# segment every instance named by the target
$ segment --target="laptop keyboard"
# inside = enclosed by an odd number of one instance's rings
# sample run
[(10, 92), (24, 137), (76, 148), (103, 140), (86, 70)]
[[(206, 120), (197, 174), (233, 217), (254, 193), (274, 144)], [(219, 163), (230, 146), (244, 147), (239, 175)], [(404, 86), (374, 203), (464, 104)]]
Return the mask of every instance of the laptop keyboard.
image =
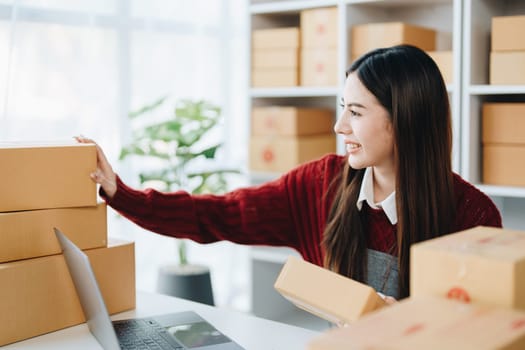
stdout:
[(147, 319), (131, 319), (120, 322), (115, 320), (113, 323), (121, 348), (125, 350), (165, 350), (163, 349), (172, 350), (181, 350), (186, 349), (164, 330), (158, 323), (153, 320)]

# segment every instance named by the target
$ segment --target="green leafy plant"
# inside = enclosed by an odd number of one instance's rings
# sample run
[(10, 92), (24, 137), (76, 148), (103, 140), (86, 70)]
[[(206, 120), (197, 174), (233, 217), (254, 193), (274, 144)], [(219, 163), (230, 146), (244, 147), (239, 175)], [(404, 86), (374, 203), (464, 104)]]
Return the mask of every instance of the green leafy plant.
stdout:
[[(151, 160), (157, 160), (158, 166), (150, 168), (139, 173), (139, 180), (142, 186), (150, 184), (156, 184), (156, 188), (162, 191), (172, 191), (182, 189), (194, 194), (207, 193), (220, 193), (226, 191), (227, 185), (225, 174), (239, 172), (233, 169), (210, 169), (210, 161), (214, 160), (218, 149), (222, 146), (222, 142), (203, 146), (204, 136), (208, 136), (213, 129), (221, 120), (221, 108), (207, 101), (186, 99), (175, 102), (175, 107), (169, 115), (158, 120), (153, 118), (153, 114), (166, 103), (167, 97), (163, 97), (151, 104), (145, 106), (129, 115), (133, 122), (142, 123), (133, 131), (132, 141), (121, 149), (119, 158), (123, 160), (131, 156), (147, 158)], [(186, 241), (178, 240), (178, 248), (179, 262), (182, 266), (188, 263)], [(208, 166), (204, 170), (203, 162), (208, 162)]]

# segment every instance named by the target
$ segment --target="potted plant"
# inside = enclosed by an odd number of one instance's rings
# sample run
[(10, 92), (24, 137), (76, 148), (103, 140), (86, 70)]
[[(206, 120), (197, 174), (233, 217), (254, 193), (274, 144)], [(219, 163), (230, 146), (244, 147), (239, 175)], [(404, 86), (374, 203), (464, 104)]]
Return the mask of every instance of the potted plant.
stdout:
[[(132, 141), (121, 149), (120, 160), (133, 156), (157, 161), (157, 166), (140, 172), (139, 179), (142, 186), (154, 187), (162, 191), (173, 191), (182, 189), (194, 194), (203, 193), (221, 193), (227, 189), (226, 173), (239, 173), (232, 169), (212, 169), (208, 166), (204, 169), (215, 157), (217, 151), (223, 143), (215, 143), (207, 146), (202, 141), (209, 141), (209, 138), (204, 139), (221, 120), (221, 108), (206, 101), (184, 99), (176, 102), (173, 110), (168, 116), (158, 119), (154, 114), (168, 99), (164, 97), (136, 111), (129, 114), (134, 123), (140, 123), (140, 127), (133, 131)], [(178, 264), (161, 267), (158, 278), (158, 292), (214, 305), (209, 267), (188, 263), (186, 240), (177, 239)]]

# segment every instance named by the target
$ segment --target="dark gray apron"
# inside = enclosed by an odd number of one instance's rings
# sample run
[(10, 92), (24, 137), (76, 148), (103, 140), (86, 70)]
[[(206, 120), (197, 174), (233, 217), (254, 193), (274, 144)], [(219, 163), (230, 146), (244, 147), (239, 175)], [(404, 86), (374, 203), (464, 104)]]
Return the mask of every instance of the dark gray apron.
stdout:
[(384, 295), (394, 297), (395, 299), (399, 299), (398, 288), (398, 271), (397, 258), (389, 254), (370, 249), (367, 249), (367, 278), (365, 283)]

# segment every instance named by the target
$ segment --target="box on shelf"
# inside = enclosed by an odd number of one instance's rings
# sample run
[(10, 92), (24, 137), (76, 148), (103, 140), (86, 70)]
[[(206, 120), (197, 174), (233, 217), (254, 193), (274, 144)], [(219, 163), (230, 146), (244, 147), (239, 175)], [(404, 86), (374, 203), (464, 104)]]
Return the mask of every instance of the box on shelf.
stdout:
[(278, 135), (281, 136), (299, 136), (331, 133), (335, 122), (334, 117), (334, 113), (332, 110), (319, 108), (303, 108), (288, 106), (269, 106), (267, 107), (255, 107), (252, 109), (251, 130), (251, 135), (270, 136)]
[(522, 160), (525, 159), (525, 145), (499, 144), (484, 144), (482, 150), (483, 154), (482, 179), (483, 183), (492, 185), (515, 186), (525, 186), (525, 165)]
[(425, 51), (435, 51), (436, 45), (436, 31), (432, 29), (400, 22), (391, 22), (387, 23), (376, 23), (359, 25), (351, 27), (351, 55), (353, 59), (373, 49), (403, 44), (408, 44), (416, 46)]
[(97, 158), (95, 144), (63, 143), (64, 144), (48, 143), (33, 144), (27, 143), (0, 143), (0, 163), (3, 169), (0, 179), (0, 212), (25, 210), (59, 208), (68, 207), (97, 206), (97, 196), (96, 185), (88, 175), (96, 170), (96, 164)]
[[(0, 265), (0, 280), (3, 287), (0, 292), (0, 345), (3, 345), (78, 324), (86, 321), (66, 264), (63, 255), (53, 255), (49, 256), (6, 263)], [(121, 312), (135, 307), (135, 273), (134, 244), (130, 242), (116, 241), (111, 241), (107, 248), (90, 249), (83, 251), (88, 255), (107, 308), (110, 314)]]
[(275, 289), (298, 307), (336, 324), (345, 324), (354, 322), (365, 314), (385, 306), (385, 302), (374, 289), (366, 285), (308, 262), (296, 257), (289, 257), (282, 269), (274, 285)]
[(482, 140), (484, 144), (521, 144), (525, 146), (525, 103), (513, 102), (515, 103), (483, 103), (482, 110)]
[(287, 27), (283, 28), (273, 28), (252, 30), (252, 50), (283, 48), (287, 49), (298, 48), (300, 43), (300, 32), (298, 27)]
[(282, 48), (278, 49), (266, 49), (254, 50), (252, 53), (252, 69), (270, 69), (275, 68), (280, 69), (284, 68), (295, 69), (295, 70), (299, 69), (300, 49), (296, 48)]
[(429, 56), (434, 60), (439, 68), (444, 80), (446, 84), (453, 84), (453, 58), (452, 51), (428, 51)]
[(490, 52), (490, 84), (503, 85), (518, 85), (525, 84), (525, 50), (521, 51), (503, 52)]
[(525, 310), (525, 232), (508, 230), (497, 228), (479, 226), (474, 228), (411, 245), (410, 283), (410, 295), (415, 297), (429, 295), (447, 298), (454, 298), (467, 302), (513, 308)]
[(257, 136), (251, 137), (250, 144), (250, 169), (255, 171), (270, 172), (284, 172), (289, 170), (304, 162), (318, 158), (326, 154), (335, 152), (336, 148), (336, 142), (335, 135), (332, 134), (322, 135), (291, 137), (283, 136), (279, 137)]
[(525, 15), (517, 15), (515, 16), (498, 16), (492, 18), (492, 25), (491, 48), (492, 51), (525, 51), (525, 41), (522, 34), (525, 33)]
[(259, 68), (252, 71), (252, 87), (291, 87), (299, 85), (299, 72), (298, 68), (290, 69), (265, 69)]
[(318, 8), (302, 10), (300, 14), (301, 38), (301, 48), (336, 48), (338, 45), (338, 14), (337, 7), (329, 7), (327, 8)]
[(0, 244), (0, 263), (9, 261), (25, 259), (56, 254), (60, 254), (61, 248), (52, 229), (56, 227), (67, 233), (71, 240), (82, 249), (89, 249), (107, 246), (107, 212), (105, 203), (100, 203), (94, 207), (62, 208), (0, 213), (0, 235), (2, 244)]
[(301, 51), (301, 76), (300, 80), (302, 86), (338, 86), (338, 68), (337, 49), (325, 49), (321, 48), (311, 49), (303, 49)]
[(521, 349), (525, 348), (525, 312), (481, 305), (466, 305), (456, 301), (439, 298), (425, 297), (411, 297), (365, 316), (349, 327), (330, 330), (311, 341), (308, 345), (308, 350), (384, 349), (395, 350), (464, 350)]

